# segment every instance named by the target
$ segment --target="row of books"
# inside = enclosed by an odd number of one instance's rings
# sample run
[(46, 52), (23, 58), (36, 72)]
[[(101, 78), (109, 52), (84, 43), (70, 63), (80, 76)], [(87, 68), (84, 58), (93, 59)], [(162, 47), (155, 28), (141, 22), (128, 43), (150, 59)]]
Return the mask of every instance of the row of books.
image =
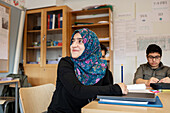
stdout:
[(113, 6), (108, 4), (104, 4), (102, 5), (98, 5), (88, 6), (81, 9), (84, 10), (90, 10), (97, 9), (106, 8), (110, 8), (113, 12)]
[[(88, 25), (93, 24), (95, 23), (85, 22), (74, 22), (74, 25), (72, 26), (77, 25)], [(98, 24), (110, 23), (108, 21), (99, 21)]]
[(59, 14), (48, 14), (47, 19), (47, 29), (53, 29), (58, 28), (62, 28), (62, 25), (63, 17), (62, 13), (57, 13)]

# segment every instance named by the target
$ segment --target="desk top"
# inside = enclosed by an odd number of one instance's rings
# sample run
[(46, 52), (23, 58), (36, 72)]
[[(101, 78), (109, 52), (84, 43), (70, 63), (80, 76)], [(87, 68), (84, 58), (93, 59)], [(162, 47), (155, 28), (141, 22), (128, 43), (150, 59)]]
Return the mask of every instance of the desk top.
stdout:
[(106, 104), (98, 104), (97, 100), (90, 103), (84, 107), (82, 109), (82, 113), (133, 113), (131, 112), (136, 113), (169, 113), (170, 111), (170, 92), (162, 92), (158, 94), (159, 97), (163, 105), (163, 108), (149, 107), (133, 106), (118, 105)]
[(0, 81), (0, 84), (8, 83), (19, 82), (19, 79), (14, 79), (14, 80), (2, 81)]

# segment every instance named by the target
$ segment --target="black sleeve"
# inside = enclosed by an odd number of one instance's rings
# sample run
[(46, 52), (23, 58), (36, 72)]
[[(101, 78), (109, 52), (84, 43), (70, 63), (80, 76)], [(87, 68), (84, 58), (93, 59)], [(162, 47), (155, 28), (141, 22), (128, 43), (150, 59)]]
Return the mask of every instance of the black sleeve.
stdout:
[(106, 85), (113, 84), (113, 78), (112, 74), (108, 68), (107, 67), (105, 77), (103, 79), (103, 85)]
[(77, 80), (74, 70), (73, 62), (72, 64), (67, 60), (63, 58), (62, 60), (61, 58), (58, 68), (58, 74), (59, 78), (64, 86), (65, 89), (73, 96), (80, 99), (86, 99), (95, 97), (98, 94), (115, 95), (122, 95), (122, 92), (118, 84), (113, 85), (111, 84), (103, 86), (96, 86), (92, 85), (88, 86), (81, 84), (78, 79)]

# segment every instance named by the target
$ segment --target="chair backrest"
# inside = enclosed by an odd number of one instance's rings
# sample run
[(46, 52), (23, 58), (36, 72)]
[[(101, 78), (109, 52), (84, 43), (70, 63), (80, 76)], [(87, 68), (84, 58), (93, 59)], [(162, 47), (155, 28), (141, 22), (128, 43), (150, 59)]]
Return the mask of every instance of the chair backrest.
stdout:
[(47, 109), (51, 101), (53, 93), (55, 89), (55, 88), (54, 84), (47, 84), (43, 85), (37, 86), (32, 87), (20, 88), (19, 92), (21, 101), (21, 103), (23, 110), (24, 113), (41, 113), (45, 111), (47, 111)]

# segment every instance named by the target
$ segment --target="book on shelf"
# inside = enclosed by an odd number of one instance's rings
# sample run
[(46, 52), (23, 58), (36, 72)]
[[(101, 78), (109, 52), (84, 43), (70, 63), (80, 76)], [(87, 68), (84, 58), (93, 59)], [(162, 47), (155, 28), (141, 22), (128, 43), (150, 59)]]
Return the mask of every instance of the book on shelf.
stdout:
[(74, 22), (74, 25), (88, 25), (93, 24), (95, 23), (83, 22)]
[(62, 28), (62, 25), (63, 17), (62, 13), (60, 13), (60, 28)]
[(109, 21), (99, 21), (98, 23), (100, 24), (109, 23)]
[(60, 28), (60, 13), (56, 14), (58, 15), (58, 27), (56, 28)]
[(54, 15), (50, 14), (50, 22), (49, 29), (53, 29), (52, 28), (53, 16)]
[(53, 14), (52, 25), (52, 29), (55, 29), (55, 23), (56, 17), (55, 16), (57, 15)]
[(47, 18), (47, 29), (51, 28), (50, 27), (50, 15), (48, 13)]
[(106, 8), (110, 8), (113, 12), (113, 6), (108, 4), (104, 4), (102, 5), (95, 5), (82, 8), (82, 10), (90, 10), (97, 9)]
[(109, 39), (109, 37), (104, 37), (106, 38), (99, 38), (99, 41), (108, 41)]
[(58, 14), (55, 14), (55, 28), (58, 28)]
[(62, 28), (63, 17), (62, 12), (60, 13), (52, 14), (48, 14), (47, 17), (47, 29), (53, 29), (58, 28)]

